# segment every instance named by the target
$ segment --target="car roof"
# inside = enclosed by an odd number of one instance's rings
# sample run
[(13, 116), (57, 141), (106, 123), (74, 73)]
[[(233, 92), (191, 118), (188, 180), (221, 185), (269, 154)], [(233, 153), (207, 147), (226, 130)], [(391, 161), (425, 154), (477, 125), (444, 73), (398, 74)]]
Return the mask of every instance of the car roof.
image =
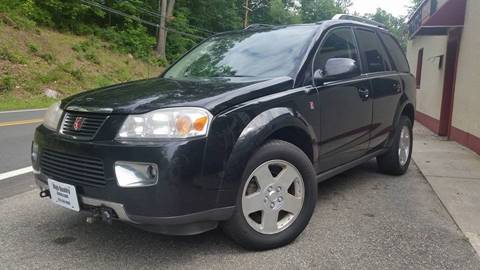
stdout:
[(377, 25), (370, 24), (351, 20), (345, 19), (334, 19), (330, 20), (322, 21), (318, 23), (316, 23), (327, 27), (339, 25), (343, 25), (348, 24), (346, 25), (360, 26), (372, 29), (373, 30), (378, 30), (387, 32), (389, 31), (385, 28), (381, 27)]
[(339, 19), (332, 20), (327, 20), (314, 23), (299, 24), (281, 25), (254, 24), (244, 29), (228, 31), (224, 32), (216, 33), (210, 37), (218, 37), (231, 34), (239, 34), (249, 32), (259, 32), (284, 29), (296, 27), (310, 27), (314, 29), (318, 34), (332, 27), (337, 26), (358, 26), (370, 29), (370, 30), (383, 32), (392, 35), (387, 29), (374, 25), (351, 20)]
[(231, 31), (222, 33), (220, 34), (228, 33), (249, 32), (253, 32), (269, 30), (283, 29), (293, 27), (310, 27), (315, 28), (318, 30), (323, 30), (331, 27), (343, 25), (355, 26), (359, 26), (371, 29), (372, 30), (380, 31), (384, 32), (389, 33), (388, 29), (376, 25), (345, 19), (334, 19), (330, 20), (326, 20), (314, 23), (299, 24), (281, 25), (256, 24), (253, 24), (246, 28), (242, 30)]

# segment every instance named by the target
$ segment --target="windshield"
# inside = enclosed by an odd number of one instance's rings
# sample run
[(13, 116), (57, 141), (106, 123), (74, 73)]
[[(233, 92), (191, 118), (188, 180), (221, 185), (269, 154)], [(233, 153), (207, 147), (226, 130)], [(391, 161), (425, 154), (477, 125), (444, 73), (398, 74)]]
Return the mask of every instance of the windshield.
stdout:
[(223, 77), (271, 77), (286, 76), (296, 71), (315, 32), (315, 28), (310, 26), (295, 26), (280, 29), (258, 32), (242, 32), (223, 35), (211, 38), (200, 45), (189, 53), (173, 66), (164, 76), (167, 78), (188, 80), (195, 79)]

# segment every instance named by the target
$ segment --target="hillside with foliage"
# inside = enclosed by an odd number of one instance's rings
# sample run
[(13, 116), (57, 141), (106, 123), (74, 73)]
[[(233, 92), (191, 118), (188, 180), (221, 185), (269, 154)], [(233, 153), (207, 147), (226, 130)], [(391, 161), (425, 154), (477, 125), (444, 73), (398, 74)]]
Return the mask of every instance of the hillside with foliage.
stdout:
[[(39, 25), (80, 35), (94, 35), (104, 40), (112, 42), (118, 50), (130, 53), (139, 58), (148, 59), (155, 57), (166, 58), (169, 62), (173, 60), (204, 38), (215, 33), (243, 28), (246, 0), (102, 0), (4, 0), (0, 5), (0, 12), (6, 12), (14, 19), (23, 17)], [(316, 22), (327, 19), (338, 13), (345, 13), (347, 8), (351, 4), (351, 0), (249, 0), (249, 10), (248, 23), (280, 24)], [(159, 52), (157, 46), (157, 55), (152, 54), (152, 49), (161, 38), (162, 32), (166, 32), (166, 56)]]
[[(55, 100), (85, 90), (132, 80), (157, 76), (161, 73), (163, 68), (135, 58), (131, 55), (116, 52), (109, 49), (111, 45), (98, 39), (93, 36), (87, 37), (58, 32), (43, 28), (27, 29), (21, 29), (11, 22), (13, 26), (4, 24), (0, 25), (0, 110), (43, 107), (47, 106)], [(47, 91), (57, 96), (50, 98), (45, 95)]]
[[(42, 106), (51, 101), (43, 96), (44, 90), (51, 88), (59, 93), (60, 98), (79, 91), (112, 83), (154, 76), (160, 73), (162, 69), (196, 44), (209, 36), (219, 32), (243, 29), (246, 10), (244, 6), (248, 3), (248, 23), (276, 24), (309, 23), (329, 19), (335, 14), (347, 12), (347, 8), (352, 4), (350, 0), (164, 0), (2, 0), (0, 4), (0, 85), (0, 109), (19, 107)], [(380, 9), (374, 14), (367, 15), (388, 25), (400, 39), (404, 38), (405, 31), (404, 18), (396, 18)]]

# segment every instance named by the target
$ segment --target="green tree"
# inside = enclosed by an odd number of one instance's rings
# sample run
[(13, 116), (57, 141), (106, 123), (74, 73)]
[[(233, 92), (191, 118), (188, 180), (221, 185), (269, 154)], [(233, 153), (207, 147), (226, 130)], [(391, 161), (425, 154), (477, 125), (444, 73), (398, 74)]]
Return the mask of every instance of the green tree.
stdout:
[(280, 25), (284, 24), (301, 23), (301, 19), (298, 13), (298, 9), (296, 3), (298, 2), (294, 0), (251, 0), (251, 6), (252, 12), (249, 20), (251, 23), (270, 24), (278, 24)]
[(73, 0), (66, 0), (62, 1), (56, 0), (33, 0), (31, 1), (23, 1), (26, 3), (30, 3), (32, 10), (30, 14), (35, 21), (41, 24), (56, 28), (62, 30), (67, 31), (82, 32), (86, 25), (92, 22), (99, 22), (105, 14), (97, 9), (93, 9), (86, 5), (82, 5), (79, 1)]
[(242, 6), (239, 1), (225, 0), (198, 0), (194, 1), (188, 0), (176, 0), (176, 6), (185, 8), (190, 11), (189, 24), (196, 27), (206, 28), (208, 30), (216, 32), (240, 29), (242, 25), (242, 21), (241, 10), (243, 10)]
[(352, 4), (350, 0), (300, 0), (300, 11), (301, 17), (303, 22), (308, 23), (316, 22), (324, 20), (331, 19), (334, 15), (342, 13), (347, 13), (347, 8)]
[(353, 5), (352, 0), (336, 0), (336, 4), (337, 8), (339, 8), (342, 12), (346, 13), (347, 9)]
[(286, 2), (282, 0), (272, 0), (270, 4), (268, 15), (265, 19), (268, 23), (278, 25), (300, 23), (301, 19), (297, 12), (295, 7), (292, 2), (288, 1)]
[(272, 0), (268, 15), (269, 15), (272, 24), (287, 24), (289, 21), (289, 12), (286, 8), (282, 0)]
[[(167, 46), (166, 50), (167, 54), (167, 59), (172, 61), (178, 58), (185, 52), (199, 42), (200, 39), (194, 37), (182, 35), (178, 33), (174, 32), (169, 32), (167, 40)], [(194, 34), (203, 34), (192, 28), (189, 24), (189, 18), (191, 18), (191, 14), (190, 10), (184, 7), (176, 7), (174, 13), (174, 19), (170, 20), (168, 24), (168, 27), (172, 28), (185, 33)]]
[(422, 4), (423, 0), (410, 0), (410, 3), (411, 1), (409, 8), (408, 6), (409, 12), (408, 10), (409, 17), (414, 14), (412, 13), (415, 12), (418, 7)]
[[(251, 0), (250, 3), (250, 7), (252, 11), (250, 14), (249, 22), (254, 23), (261, 23), (266, 24), (270, 23), (270, 14), (269, 14), (271, 6), (271, 0)], [(240, 16), (243, 16), (243, 6), (244, 1), (240, 0), (240, 1), (239, 5), (242, 7)]]
[(407, 38), (407, 26), (405, 22), (407, 18), (403, 16), (397, 17), (380, 8), (377, 8), (376, 12), (372, 14), (366, 14), (365, 16), (370, 19), (376, 21), (385, 25), (389, 30), (399, 41), (401, 45), (404, 50), (406, 48)]
[(241, 29), (242, 25), (242, 8), (241, 0), (198, 0), (194, 1), (188, 0), (176, 0), (172, 18), (168, 22), (167, 27), (176, 30), (168, 33), (167, 44), (167, 59), (171, 61), (176, 59), (202, 39), (180, 34), (179, 32), (205, 37), (214, 32), (218, 32)]

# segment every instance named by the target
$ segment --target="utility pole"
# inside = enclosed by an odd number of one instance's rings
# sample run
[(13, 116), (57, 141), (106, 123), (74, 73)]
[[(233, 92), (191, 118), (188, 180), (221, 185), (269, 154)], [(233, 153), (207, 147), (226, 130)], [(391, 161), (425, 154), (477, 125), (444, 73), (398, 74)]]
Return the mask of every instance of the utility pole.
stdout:
[(248, 26), (248, 20), (249, 12), (251, 12), (252, 11), (249, 6), (250, 6), (250, 0), (245, 0), (244, 8), (245, 8), (244, 24), (244, 28), (247, 28)]
[(159, 57), (164, 58), (166, 57), (166, 50), (165, 52), (166, 44), (166, 24), (167, 4), (167, 0), (159, 0), (159, 11), (161, 15), (160, 19), (160, 23), (158, 28), (157, 41), (157, 46), (156, 51)]

